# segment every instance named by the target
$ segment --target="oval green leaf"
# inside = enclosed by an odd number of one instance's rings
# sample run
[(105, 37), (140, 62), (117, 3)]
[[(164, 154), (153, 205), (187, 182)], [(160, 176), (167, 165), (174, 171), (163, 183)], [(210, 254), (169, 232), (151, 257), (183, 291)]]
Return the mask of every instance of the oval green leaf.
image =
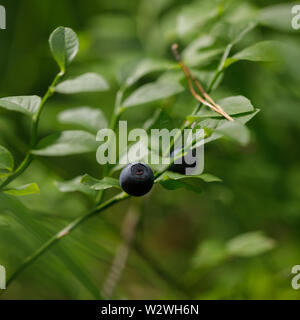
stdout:
[(81, 183), (81, 180), (83, 176), (79, 176), (67, 181), (55, 181), (55, 184), (57, 188), (59, 191), (64, 193), (71, 192), (81, 192), (89, 195), (93, 195), (96, 193), (88, 187)]
[(280, 49), (281, 45), (278, 41), (262, 41), (239, 52), (229, 59), (232, 62), (240, 60), (257, 61), (277, 61), (279, 58)]
[(70, 155), (87, 153), (96, 151), (98, 145), (95, 136), (92, 134), (84, 131), (76, 130), (72, 130), (68, 131), (65, 131), (53, 134), (41, 140), (38, 145), (36, 150), (32, 150), (32, 154), (43, 156), (65, 156)]
[(61, 71), (65, 71), (66, 67), (75, 57), (79, 49), (79, 42), (76, 33), (72, 29), (65, 27), (59, 27), (54, 30), (50, 36), (49, 41), (50, 49), (54, 58), (60, 67)]
[(103, 128), (107, 128), (108, 123), (104, 115), (101, 110), (92, 108), (85, 106), (87, 107), (82, 107), (71, 109), (66, 110), (58, 114), (58, 118), (59, 122), (66, 124), (76, 125), (89, 131), (96, 132)]
[(40, 192), (38, 185), (36, 183), (33, 183), (22, 186), (13, 188), (4, 189), (3, 192), (10, 195), (15, 196), (25, 196), (35, 194), (39, 194)]
[(172, 66), (172, 63), (168, 62), (169, 61), (150, 59), (151, 58), (147, 58), (142, 60), (141, 60), (135, 67), (133, 71), (127, 78), (125, 83), (127, 87), (131, 86), (135, 83), (141, 78), (148, 74), (153, 72), (166, 70)]
[(157, 82), (146, 84), (139, 88), (130, 95), (125, 101), (123, 105), (126, 108), (147, 103), (163, 99), (172, 96), (181, 92), (185, 89), (177, 82), (172, 82), (168, 83), (164, 81), (157, 81)]
[[(227, 97), (216, 102), (220, 105), (226, 113), (233, 116), (239, 114), (246, 113), (254, 111), (254, 108), (250, 100), (243, 96), (234, 96), (230, 97)], [(219, 118), (223, 117), (223, 116), (217, 113), (206, 106), (202, 106), (202, 107), (199, 112), (195, 115), (188, 116), (187, 119), (189, 121), (194, 121), (203, 118)]]
[(109, 89), (109, 85), (103, 77), (96, 73), (87, 73), (72, 79), (64, 81), (58, 84), (55, 89), (56, 92), (66, 94), (70, 94), (86, 92), (98, 92), (105, 91)]
[(104, 177), (104, 178), (100, 180), (92, 177), (86, 174), (86, 176), (85, 174), (81, 180), (81, 183), (86, 186), (94, 190), (103, 190), (111, 188), (119, 188), (120, 190), (120, 187), (118, 179), (113, 178), (109, 177)]
[(0, 101), (0, 107), (4, 108), (8, 110), (20, 112), (30, 116), (33, 116), (38, 110), (41, 103), (41, 98), (37, 96), (18, 96), (14, 97), (9, 97), (1, 98)]
[(254, 232), (250, 232), (239, 235), (232, 239), (227, 243), (227, 250), (230, 255), (235, 256), (249, 257), (258, 255), (270, 250), (274, 248), (275, 244), (274, 240), (266, 236), (260, 231), (256, 231)]

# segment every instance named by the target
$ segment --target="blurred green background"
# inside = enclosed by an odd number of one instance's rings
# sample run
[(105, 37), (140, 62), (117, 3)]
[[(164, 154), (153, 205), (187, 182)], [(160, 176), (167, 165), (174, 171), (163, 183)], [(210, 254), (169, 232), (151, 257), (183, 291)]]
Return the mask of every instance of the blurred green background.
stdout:
[[(68, 76), (92, 71), (101, 73), (111, 83), (111, 90), (103, 93), (85, 94), (70, 96), (57, 95), (48, 102), (42, 116), (39, 132), (41, 137), (67, 127), (57, 122), (57, 114), (67, 108), (86, 105), (102, 109), (109, 119), (112, 112), (120, 71), (130, 67), (134, 61), (144, 57), (171, 58), (170, 45), (176, 40), (184, 47), (197, 38), (208, 33), (217, 39), (217, 48), (224, 48), (229, 41), (231, 27), (245, 24), (250, 21), (260, 19), (261, 23), (236, 46), (236, 51), (262, 40), (278, 40), (289, 45), (280, 64), (239, 62), (226, 71), (222, 84), (212, 95), (217, 98), (232, 95), (245, 95), (261, 111), (250, 123), (252, 138), (248, 146), (242, 147), (233, 142), (222, 139), (207, 145), (205, 151), (205, 171), (220, 177), (224, 182), (206, 184), (201, 195), (184, 190), (168, 191), (157, 185), (151, 195), (141, 199), (131, 199), (108, 210), (104, 214), (89, 221), (40, 258), (20, 275), (14, 283), (1, 295), (1, 299), (94, 299), (107, 290), (107, 280), (115, 254), (122, 244), (122, 230), (126, 215), (138, 217), (138, 226), (128, 260), (121, 276), (110, 297), (123, 299), (299, 299), (300, 292), (291, 288), (291, 267), (300, 263), (300, 150), (299, 146), (300, 132), (300, 52), (299, 33), (291, 30), (290, 6), (276, 7), (277, 1), (249, 1), (119, 0), (26, 0), (2, 0), (7, 12), (7, 30), (0, 30), (0, 96), (43, 94), (58, 70), (50, 54), (47, 41), (50, 33), (58, 26), (69, 26), (78, 33), (80, 41), (80, 51), (68, 72)], [(91, 206), (91, 199), (80, 193), (60, 193), (53, 182), (65, 180), (87, 173), (100, 178), (101, 171), (94, 154), (61, 158), (38, 158), (15, 183), (19, 185), (35, 181), (40, 186), (41, 194), (22, 198), (20, 203), (0, 204), (0, 263), (6, 267), (8, 274), (12, 273), (24, 259), (53, 234)], [(0, 143), (12, 152), (18, 165), (29, 147), (29, 121), (21, 115), (0, 110)], [(141, 126), (153, 112), (154, 105), (143, 109), (134, 108), (123, 115), (134, 126)], [(173, 107), (169, 106), (167, 112), (177, 124), (194, 106), (194, 100), (187, 107), (185, 99), (178, 99)], [(197, 67), (201, 71), (214, 71), (221, 54), (201, 55)], [(141, 80), (140, 84), (155, 79), (153, 74)]]

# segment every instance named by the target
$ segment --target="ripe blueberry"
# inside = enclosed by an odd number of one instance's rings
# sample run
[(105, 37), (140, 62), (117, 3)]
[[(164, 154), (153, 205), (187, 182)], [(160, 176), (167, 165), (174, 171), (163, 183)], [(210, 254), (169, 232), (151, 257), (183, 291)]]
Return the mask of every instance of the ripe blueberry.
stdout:
[(134, 162), (128, 165), (123, 169), (120, 175), (119, 180), (121, 186), (124, 191), (130, 195), (135, 196), (142, 196), (149, 192), (153, 186), (154, 180), (154, 176), (152, 171), (150, 167), (143, 163)]
[[(186, 174), (186, 169), (189, 168), (195, 168), (197, 164), (196, 161), (196, 159), (194, 158), (196, 155), (196, 149), (192, 149), (187, 152), (185, 156), (181, 158), (181, 163), (173, 163), (168, 170), (174, 172), (181, 174)], [(170, 155), (171, 159), (175, 156), (180, 152), (181, 152), (181, 149), (176, 149), (172, 151)], [(180, 159), (176, 160), (179, 161), (179, 160)]]

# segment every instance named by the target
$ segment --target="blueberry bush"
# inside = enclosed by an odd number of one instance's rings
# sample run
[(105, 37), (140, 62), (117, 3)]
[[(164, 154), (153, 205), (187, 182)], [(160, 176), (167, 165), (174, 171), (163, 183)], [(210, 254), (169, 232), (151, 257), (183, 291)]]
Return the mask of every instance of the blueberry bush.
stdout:
[[(10, 59), (24, 65), (11, 67), (9, 74), (3, 73), (5, 81), (0, 100), (0, 264), (7, 268), (7, 289), (1, 297), (96, 299), (115, 298), (271, 298), (294, 297), (295, 292), (289, 288), (289, 278), (278, 276), (272, 283), (272, 276), (291, 267), (282, 263), (282, 256), (295, 265), (297, 253), (285, 254), (279, 235), (297, 237), (295, 226), (300, 193), (294, 189), (299, 168), (290, 153), (282, 162), (289, 166), (287, 176), (281, 171), (281, 155), (284, 149), (294, 148), (291, 138), (299, 133), (298, 110), (295, 103), (298, 97), (299, 66), (294, 64), (299, 56), (296, 31), (290, 30), (287, 14), (291, 8), (290, 4), (264, 6), (246, 1), (165, 1), (136, 1), (127, 7), (118, 0), (115, 6), (108, 1), (93, 5), (101, 14), (95, 15), (76, 2), (76, 11), (87, 17), (90, 22), (72, 23), (72, 13), (68, 13), (66, 20), (71, 27), (56, 27), (49, 37), (49, 56), (46, 51), (45, 28), (38, 40), (41, 50), (30, 53), (34, 39), (29, 36), (27, 42), (17, 41), (14, 47), (27, 52), (21, 57), (15, 51)], [(108, 127), (117, 133), (119, 120), (127, 120), (129, 128), (158, 129), (204, 129), (205, 167), (203, 174), (189, 176), (171, 166), (144, 165), (100, 164), (96, 162), (97, 131)], [(141, 141), (128, 145), (129, 151), (134, 154)], [(66, 24), (62, 16), (50, 24)], [(135, 161), (144, 163), (144, 154), (138, 154)], [(17, 96), (9, 93), (13, 90), (25, 93)], [(176, 140), (175, 136), (167, 153), (171, 152)], [(181, 157), (188, 150), (178, 150)], [(276, 203), (281, 196), (288, 200)], [(292, 247), (297, 243), (290, 239), (289, 243)], [(277, 210), (287, 211), (284, 217)], [(256, 279), (256, 286), (250, 284)]]

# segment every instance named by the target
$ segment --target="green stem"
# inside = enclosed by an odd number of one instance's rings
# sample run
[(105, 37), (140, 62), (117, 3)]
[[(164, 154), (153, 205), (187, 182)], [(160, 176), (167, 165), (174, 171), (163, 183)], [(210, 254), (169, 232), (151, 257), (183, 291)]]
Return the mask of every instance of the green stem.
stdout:
[[(37, 112), (34, 116), (33, 119), (31, 131), (31, 138), (30, 145), (32, 150), (36, 144), (37, 140), (37, 136), (38, 126), (42, 110), (47, 100), (53, 95), (55, 86), (59, 80), (64, 74), (63, 72), (59, 72), (54, 79), (42, 99)], [(29, 150), (25, 156), (24, 160), (22, 162), (11, 175), (9, 175), (5, 181), (0, 185), (0, 191), (6, 186), (22, 174), (28, 167), (31, 163), (33, 159), (33, 155), (31, 154), (31, 150)]]
[(210, 93), (219, 77), (224, 71), (226, 68), (226, 61), (229, 56), (233, 46), (237, 43), (249, 32), (256, 26), (256, 23), (251, 22), (236, 38), (227, 45), (223, 54), (221, 58), (220, 62), (212, 80), (208, 87), (207, 92)]
[(116, 203), (126, 199), (131, 196), (123, 192), (122, 192), (97, 207), (86, 214), (81, 216), (73, 221), (63, 229), (56, 234), (52, 237), (39, 248), (31, 255), (25, 259), (21, 266), (8, 278), (6, 285), (8, 287), (15, 278), (25, 269), (40, 257), (44, 253), (49, 249), (54, 246), (56, 242), (57, 242), (76, 229), (80, 225), (85, 221), (98, 214), (111, 206)]
[(28, 167), (32, 161), (33, 158), (32, 153), (31, 155), (29, 151), (22, 162), (12, 174), (8, 176), (6, 180), (0, 185), (0, 190), (1, 190), (11, 182), (14, 180), (24, 172)]
[(55, 91), (55, 87), (58, 81), (63, 77), (64, 73), (63, 71), (60, 71), (55, 77), (51, 84), (48, 88), (46, 92), (43, 97), (37, 112), (34, 116), (33, 119), (32, 127), (31, 132), (31, 148), (34, 148), (37, 141), (37, 132), (41, 114), (44, 106), (47, 100), (53, 95)]
[[(109, 127), (109, 129), (114, 130), (115, 130), (116, 126), (121, 114), (121, 109), (120, 109), (123, 96), (126, 88), (125, 87), (121, 87), (118, 91), (116, 95), (116, 99), (115, 104), (113, 115), (112, 115)], [(102, 201), (104, 196), (105, 190), (101, 190), (97, 193), (96, 198), (96, 206), (100, 204)], [(107, 163), (104, 167), (103, 173), (103, 177), (104, 177), (108, 174), (109, 170), (109, 167)]]

